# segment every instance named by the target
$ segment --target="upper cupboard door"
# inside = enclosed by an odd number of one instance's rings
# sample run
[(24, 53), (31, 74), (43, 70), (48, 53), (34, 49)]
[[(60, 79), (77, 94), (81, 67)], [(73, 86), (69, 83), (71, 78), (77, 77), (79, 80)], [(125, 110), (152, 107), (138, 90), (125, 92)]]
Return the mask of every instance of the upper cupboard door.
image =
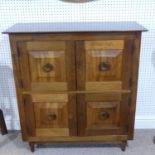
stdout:
[(74, 46), (74, 42), (68, 41), (28, 41), (26, 42), (18, 42), (19, 56), (21, 74), (21, 78), (23, 81), (23, 88), (26, 90), (30, 90), (37, 92), (56, 91), (60, 91), (75, 90), (75, 65)]
[(77, 42), (77, 64), (78, 68), (77, 72), (79, 76), (78, 87), (79, 90), (96, 91), (110, 90), (129, 89), (130, 85), (131, 69), (131, 49), (132, 41), (130, 40), (121, 40), (117, 39), (119, 40), (110, 40), (88, 41), (81, 41)]

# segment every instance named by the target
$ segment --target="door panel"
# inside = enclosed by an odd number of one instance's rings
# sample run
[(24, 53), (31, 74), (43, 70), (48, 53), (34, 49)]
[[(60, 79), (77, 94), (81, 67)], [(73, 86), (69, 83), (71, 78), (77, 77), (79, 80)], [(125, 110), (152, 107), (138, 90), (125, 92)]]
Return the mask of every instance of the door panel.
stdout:
[(28, 135), (35, 136), (75, 136), (77, 135), (77, 131), (76, 110), (76, 99), (75, 95), (61, 94), (32, 94), (30, 95), (26, 95), (25, 98), (25, 103), (24, 105), (26, 118), (27, 120), (27, 127)]
[(18, 42), (18, 46), (20, 53), (20, 64), (21, 74), (23, 81), (24, 89), (27, 90), (35, 92), (41, 92), (58, 91), (75, 90), (75, 59), (74, 42), (68, 41), (30, 41), (26, 42)]
[(36, 126), (38, 128), (63, 128), (68, 126), (67, 113), (68, 112), (67, 109), (67, 103), (63, 102), (51, 103), (43, 103), (39, 102), (41, 103), (34, 103), (35, 109)]
[(122, 95), (123, 94), (113, 93), (102, 93), (98, 94), (79, 94), (78, 97), (77, 101), (79, 106), (78, 107), (78, 134), (81, 136), (105, 135), (110, 134), (116, 134), (114, 135), (121, 134), (127, 134), (127, 126), (128, 120), (129, 106), (130, 96), (126, 94)]
[(65, 67), (66, 69), (65, 58), (65, 52), (63, 51), (31, 51), (33, 52), (29, 52), (29, 57), (30, 67), (31, 77), (32, 81), (37, 83), (40, 82), (47, 82), (45, 81), (52, 82), (62, 82), (66, 81), (66, 72)]
[[(59, 102), (51, 102), (53, 101), (47, 102), (34, 102), (34, 110), (36, 122), (36, 135), (39, 136), (49, 136), (49, 134), (52, 136), (69, 136), (68, 116), (68, 108), (67, 110), (68, 103), (68, 99), (66, 100), (59, 100)], [(49, 132), (46, 131), (48, 130)]]
[[(119, 110), (120, 102), (116, 102), (116, 101), (111, 102), (107, 101), (108, 102), (87, 102), (87, 129), (92, 128), (92, 129), (101, 128), (111, 127), (118, 126), (119, 116), (118, 117), (119, 113)], [(91, 118), (93, 119), (90, 119)]]
[(121, 80), (122, 59), (123, 55), (124, 41), (122, 40), (118, 40), (114, 41), (87, 41), (85, 42), (86, 58), (86, 80), (89, 81), (105, 81), (103, 80), (112, 81)]

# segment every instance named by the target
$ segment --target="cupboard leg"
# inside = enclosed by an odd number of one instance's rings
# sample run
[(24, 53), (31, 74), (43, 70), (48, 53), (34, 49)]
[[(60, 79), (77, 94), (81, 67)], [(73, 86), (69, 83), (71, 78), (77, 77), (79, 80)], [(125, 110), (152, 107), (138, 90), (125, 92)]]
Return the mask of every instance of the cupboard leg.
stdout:
[(0, 108), (0, 126), (2, 135), (4, 135), (8, 133), (7, 129), (4, 118), (2, 110)]
[(35, 150), (35, 143), (31, 142), (29, 142), (29, 144), (31, 152), (34, 152)]
[(121, 148), (122, 151), (125, 151), (126, 150), (127, 142), (128, 141), (122, 141)]

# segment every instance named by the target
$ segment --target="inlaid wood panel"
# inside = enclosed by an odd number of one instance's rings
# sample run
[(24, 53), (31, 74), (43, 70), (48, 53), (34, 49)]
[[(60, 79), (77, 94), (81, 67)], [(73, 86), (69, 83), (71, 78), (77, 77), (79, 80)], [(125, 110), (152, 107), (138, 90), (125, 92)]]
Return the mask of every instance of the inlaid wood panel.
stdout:
[(89, 81), (105, 81), (103, 80), (114, 81), (121, 80), (122, 62), (123, 51), (124, 45), (124, 41), (122, 40), (113, 40), (107, 41), (107, 40), (105, 41), (91, 41), (85, 42), (86, 58), (86, 80)]
[(122, 82), (120, 81), (104, 82), (100, 81), (102, 82), (86, 82), (85, 89), (91, 91), (98, 91), (113, 90), (121, 90), (122, 88)]
[(93, 129), (102, 128), (115, 127), (119, 126), (119, 110), (120, 102), (116, 102), (112, 101), (114, 102), (88, 102), (87, 105), (87, 129)]
[(39, 102), (38, 104), (37, 102), (35, 103), (34, 104), (36, 124), (36, 128), (64, 128), (68, 127), (68, 122), (67, 117), (68, 119), (67, 103), (63, 102), (59, 102), (43, 103)]
[(105, 93), (101, 94), (87, 94), (83, 95), (79, 94), (78, 97), (78, 102), (79, 106), (78, 108), (80, 117), (79, 122), (78, 130), (78, 134), (82, 136), (87, 135), (91, 135), (89, 136), (96, 135), (117, 134), (127, 134), (128, 129), (127, 128), (128, 120), (129, 106), (129, 102), (130, 96), (128, 95), (123, 95), (119, 93)]
[(36, 135), (39, 136), (69, 136), (68, 116), (67, 103), (61, 102), (55, 103), (57, 102), (49, 103), (34, 103), (35, 109), (36, 128)]
[(65, 67), (66, 69), (65, 58), (65, 52), (63, 51), (31, 51), (29, 53), (30, 69), (32, 82), (47, 82), (45, 81), (52, 82), (62, 82), (66, 81), (66, 72)]
[(54, 137), (69, 137), (69, 129), (67, 128), (51, 128), (53, 129), (49, 128), (45, 129), (46, 128), (42, 129), (38, 128), (40, 129), (38, 129), (37, 127), (36, 132), (36, 136), (39, 137), (51, 137), (49, 136)]
[[(23, 85), (24, 89), (25, 89), (37, 92), (60, 91), (71, 90), (75, 90), (75, 68), (74, 63), (75, 65), (74, 48), (74, 43), (69, 41), (28, 41), (26, 42), (18, 42), (17, 47), (18, 45), (21, 74), (23, 82)], [(27, 74), (25, 78), (25, 73)], [(24, 62), (24, 64), (21, 63)]]
[(27, 134), (30, 136), (35, 136), (33, 135), (40, 136), (70, 136), (74, 135), (73, 136), (77, 135), (77, 131), (76, 110), (76, 99), (75, 95), (59, 94), (33, 94), (29, 95), (24, 95), (24, 110), (26, 118), (26, 126)]
[(76, 56), (77, 62), (77, 73), (82, 78), (76, 80), (78, 80), (78, 89), (80, 90), (95, 91), (114, 90), (126, 89), (130, 89), (131, 68), (132, 56), (132, 48), (133, 40), (128, 39), (124, 40), (115, 40), (109, 39), (109, 40), (87, 41), (78, 41), (76, 44), (77, 53), (76, 51), (77, 58)]

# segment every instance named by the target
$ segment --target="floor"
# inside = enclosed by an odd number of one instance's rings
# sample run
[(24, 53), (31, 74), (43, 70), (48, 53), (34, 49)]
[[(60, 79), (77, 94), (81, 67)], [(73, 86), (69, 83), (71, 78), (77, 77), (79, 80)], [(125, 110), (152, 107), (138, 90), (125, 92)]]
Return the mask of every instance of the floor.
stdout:
[(122, 152), (120, 148), (116, 147), (101, 145), (41, 145), (37, 146), (37, 148), (34, 153), (31, 153), (29, 149), (28, 143), (22, 142), (20, 132), (11, 132), (8, 134), (4, 136), (0, 136), (0, 155), (155, 155), (155, 145), (153, 142), (153, 138), (155, 135), (155, 130), (136, 130), (135, 133), (135, 138), (133, 141), (129, 141), (128, 146), (125, 152)]

